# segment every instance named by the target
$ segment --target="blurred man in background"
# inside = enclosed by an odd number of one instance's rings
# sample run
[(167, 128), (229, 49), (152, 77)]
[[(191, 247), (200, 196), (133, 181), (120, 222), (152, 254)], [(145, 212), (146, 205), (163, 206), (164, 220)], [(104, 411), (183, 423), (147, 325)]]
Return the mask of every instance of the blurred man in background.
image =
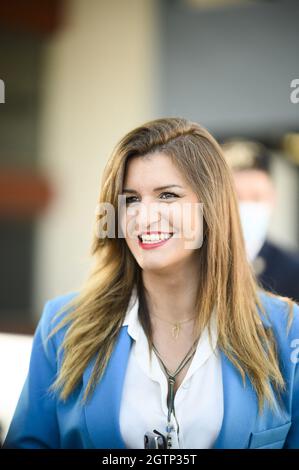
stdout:
[(262, 286), (266, 289), (281, 295), (290, 297), (299, 303), (299, 252), (292, 252), (274, 243), (268, 239), (268, 230), (276, 199), (276, 193), (270, 172), (270, 154), (262, 144), (256, 142), (237, 140), (233, 140), (224, 142), (222, 147), (227, 161), (233, 172), (239, 204), (241, 220), (248, 257)]

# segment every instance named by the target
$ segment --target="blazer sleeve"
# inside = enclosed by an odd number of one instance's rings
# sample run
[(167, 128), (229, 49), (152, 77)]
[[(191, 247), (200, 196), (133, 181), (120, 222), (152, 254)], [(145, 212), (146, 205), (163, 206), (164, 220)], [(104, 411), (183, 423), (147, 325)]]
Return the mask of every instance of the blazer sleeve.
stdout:
[(57, 368), (56, 352), (53, 342), (53, 336), (46, 344), (46, 339), (50, 330), (50, 320), (53, 313), (51, 306), (51, 302), (49, 299), (45, 304), (42, 314), (34, 335), (30, 359), (29, 370), (24, 384), (4, 443), (3, 448), (60, 448), (59, 428), (56, 415), (56, 402), (55, 395), (47, 390), (55, 379)]
[(284, 448), (299, 449), (299, 305), (295, 303), (294, 308), (294, 323), (292, 335), (291, 334), (290, 339), (291, 343), (294, 342), (290, 359), (290, 361), (294, 364), (290, 390), (291, 412), (291, 426), (284, 444)]

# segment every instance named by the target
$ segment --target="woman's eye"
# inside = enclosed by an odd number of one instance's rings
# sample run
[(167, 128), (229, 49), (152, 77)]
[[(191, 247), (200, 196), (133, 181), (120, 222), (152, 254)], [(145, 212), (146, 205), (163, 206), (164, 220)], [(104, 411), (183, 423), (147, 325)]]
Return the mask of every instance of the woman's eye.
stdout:
[(131, 204), (129, 203), (136, 202), (131, 200), (137, 197), (135, 196), (130, 196), (132, 197), (127, 197), (126, 200), (126, 204)]
[[(169, 192), (165, 192), (161, 194), (161, 196), (164, 195), (170, 195), (172, 197), (180, 197), (174, 193)], [(168, 197), (165, 199), (170, 199)]]
[[(164, 192), (160, 194), (160, 197), (163, 199), (169, 199), (169, 197), (163, 198), (161, 197), (167, 195), (169, 195), (167, 196), (178, 198), (179, 196), (174, 193), (168, 192)], [(133, 199), (137, 199), (137, 197), (136, 196), (126, 197), (126, 205), (136, 202), (137, 201)]]

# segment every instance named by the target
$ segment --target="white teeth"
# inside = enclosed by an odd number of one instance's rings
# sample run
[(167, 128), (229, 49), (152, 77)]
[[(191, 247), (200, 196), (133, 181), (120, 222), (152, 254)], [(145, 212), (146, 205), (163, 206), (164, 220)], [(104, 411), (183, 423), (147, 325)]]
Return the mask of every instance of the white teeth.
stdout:
[(171, 234), (167, 234), (162, 233), (164, 234), (151, 234), (153, 235), (146, 234), (141, 236), (142, 238), (142, 242), (145, 243), (153, 243), (158, 241), (162, 241), (170, 238), (171, 236)]

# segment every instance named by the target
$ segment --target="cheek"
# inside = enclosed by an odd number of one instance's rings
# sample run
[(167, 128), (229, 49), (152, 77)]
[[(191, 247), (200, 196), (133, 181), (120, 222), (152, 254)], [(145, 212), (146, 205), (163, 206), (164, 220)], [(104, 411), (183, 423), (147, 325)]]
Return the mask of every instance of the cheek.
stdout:
[(190, 225), (190, 231), (188, 239), (189, 240), (188, 244), (188, 248), (192, 249), (196, 249), (201, 247), (203, 242), (203, 221), (204, 223), (203, 214), (203, 204), (201, 204), (197, 203), (194, 207), (192, 213)]
[(120, 213), (119, 220), (122, 236), (127, 239), (134, 237), (137, 237), (138, 231), (137, 233), (136, 218), (134, 211), (132, 213), (132, 210), (128, 211), (127, 210)]
[[(138, 249), (138, 240), (134, 239), (134, 231), (135, 225), (134, 218), (129, 216), (129, 217), (125, 214), (123, 212), (122, 216), (120, 213), (119, 219), (119, 223), (121, 230), (121, 237), (123, 241), (127, 246), (134, 256), (136, 256), (136, 253)], [(137, 237), (137, 233), (136, 232), (135, 237)]]
[[(192, 202), (186, 202), (175, 208), (173, 212), (173, 225), (176, 229), (175, 231), (179, 234), (181, 239), (185, 241), (189, 241), (198, 243), (198, 240), (200, 240), (202, 235), (203, 219), (203, 204), (196, 202), (190, 201)], [(196, 248), (199, 246), (195, 246)]]
[(128, 245), (127, 246), (133, 255), (135, 255), (137, 251), (137, 247), (133, 240), (132, 239), (127, 237), (124, 242)]

